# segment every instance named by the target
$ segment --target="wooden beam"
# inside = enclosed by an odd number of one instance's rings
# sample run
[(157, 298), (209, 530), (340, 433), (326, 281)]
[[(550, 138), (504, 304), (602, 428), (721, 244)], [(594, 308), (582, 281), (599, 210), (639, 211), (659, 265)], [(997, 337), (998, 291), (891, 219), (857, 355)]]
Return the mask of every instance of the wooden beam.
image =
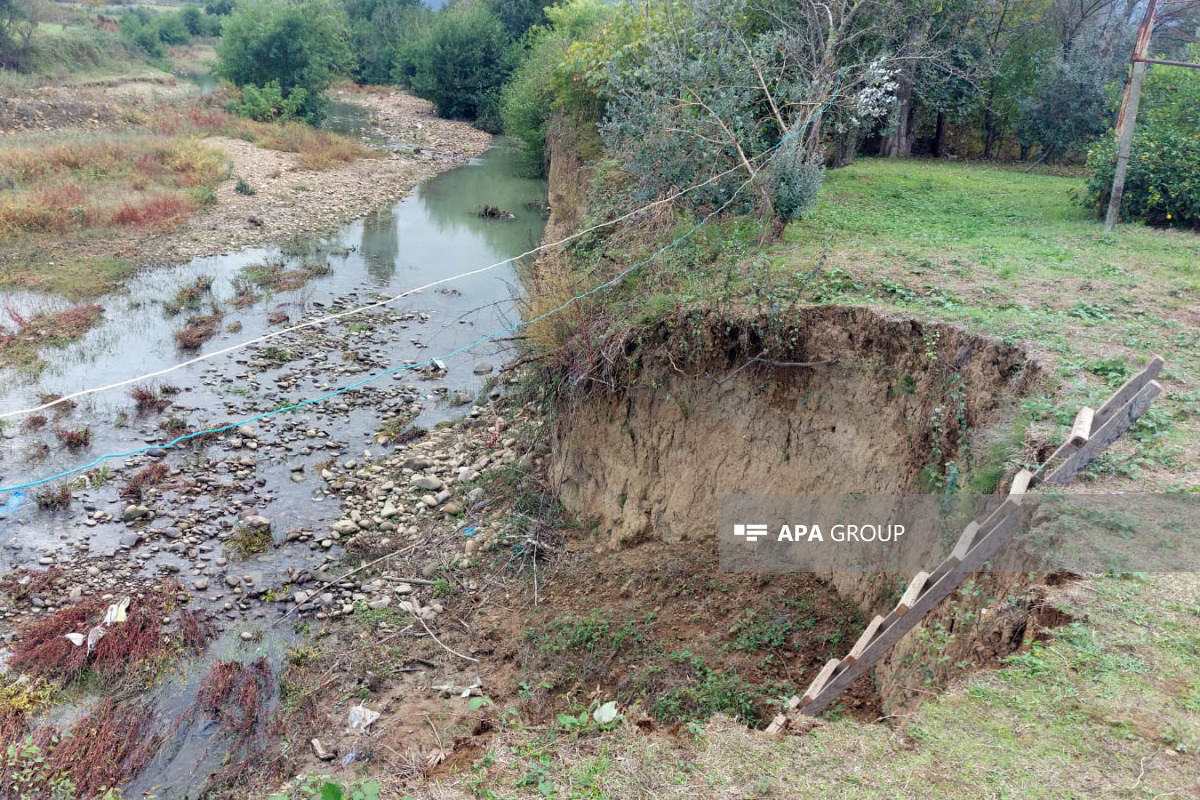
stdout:
[(1011, 486), (1009, 495), (1015, 502), (1020, 503), (1023, 495), (1027, 492), (1034, 473), (1027, 469), (1023, 468), (1015, 475)]
[(896, 615), (902, 617), (914, 606), (922, 591), (929, 577), (929, 573), (924, 571), (920, 571), (911, 579), (895, 609)]
[(1122, 385), (1095, 414), (1093, 422), (1093, 429), (1103, 425), (1114, 412), (1118, 410), (1137, 394), (1148, 382), (1158, 377), (1164, 364), (1162, 356), (1154, 355), (1145, 368)]
[(972, 546), (980, 529), (980, 524), (976, 521), (972, 521), (964, 530), (952, 551), (948, 560), (952, 560), (957, 564), (962, 562)]
[(966, 576), (975, 572), (1004, 544), (1011, 539), (1017, 528), (1018, 514), (1009, 514), (987, 535), (981, 538), (968, 554), (964, 561), (923, 592), (908, 614), (898, 618), (878, 635), (862, 652), (856, 661), (839, 671), (813, 692), (813, 687), (805, 694), (812, 697), (800, 708), (800, 713), (817, 717), (831, 702), (855, 680), (864, 674), (906, 634), (918, 625), (934, 606), (957, 589)]
[(825, 665), (811, 684), (801, 699), (800, 706), (802, 710), (806, 705), (810, 704), (826, 685), (833, 673), (842, 663), (840, 659), (830, 659)]
[(1189, 68), (1200, 69), (1200, 64), (1194, 63), (1148, 58), (1135, 58), (1134, 61), (1147, 64), (1151, 64)]
[[(1101, 428), (1116, 411), (1120, 409), (1148, 383), (1159, 375), (1164, 364), (1162, 356), (1154, 355), (1143, 370), (1131, 378), (1117, 390), (1101, 408), (1094, 413), (1092, 424), (1093, 431)], [(1069, 438), (1039, 468), (1031, 481), (1030, 488), (1035, 487), (1045, 481), (1046, 477), (1077, 452), (1083, 443), (1073, 442)]]
[(1133, 64), (1130, 79), (1126, 87), (1116, 126), (1116, 133), (1118, 140), (1118, 153), (1105, 221), (1105, 230), (1111, 232), (1118, 222), (1142, 87), (1147, 67), (1145, 60), (1148, 53), (1156, 12), (1156, 0), (1149, 0), (1146, 12), (1139, 29), (1132, 57)]

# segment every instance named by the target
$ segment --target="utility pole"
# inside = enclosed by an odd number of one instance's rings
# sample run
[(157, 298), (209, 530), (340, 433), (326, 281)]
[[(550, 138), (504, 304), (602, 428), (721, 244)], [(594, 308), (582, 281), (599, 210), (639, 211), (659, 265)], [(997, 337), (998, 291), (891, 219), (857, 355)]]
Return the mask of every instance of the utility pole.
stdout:
[(1115, 130), (1118, 137), (1118, 155), (1105, 223), (1105, 230), (1111, 232), (1118, 221), (1128, 166), (1141, 91), (1147, 67), (1146, 59), (1155, 21), (1157, 0), (1149, 0), (1146, 12), (1139, 29), (1133, 53), (1131, 78), (1126, 87)]
[(1105, 223), (1105, 230), (1111, 232), (1118, 221), (1125, 183), (1143, 82), (1148, 66), (1152, 64), (1200, 69), (1200, 64), (1154, 59), (1148, 58), (1149, 47), (1156, 20), (1157, 0), (1149, 0), (1146, 12), (1139, 29), (1133, 53), (1131, 77), (1126, 87), (1116, 126), (1116, 134), (1118, 138), (1118, 155)]

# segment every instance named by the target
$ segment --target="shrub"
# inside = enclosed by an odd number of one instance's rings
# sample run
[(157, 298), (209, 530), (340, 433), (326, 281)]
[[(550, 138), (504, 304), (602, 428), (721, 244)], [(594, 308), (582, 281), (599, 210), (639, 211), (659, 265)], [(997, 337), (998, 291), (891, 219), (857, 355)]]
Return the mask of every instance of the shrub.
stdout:
[(308, 91), (302, 87), (296, 87), (285, 97), (278, 81), (272, 81), (261, 87), (250, 84), (241, 87), (240, 98), (230, 99), (228, 106), (229, 112), (261, 122), (267, 122), (282, 119), (296, 119), (303, 116), (304, 109), (308, 101)]
[(598, 120), (601, 115), (601, 104), (594, 93), (576, 84), (572, 72), (563, 62), (572, 43), (588, 36), (605, 18), (611, 7), (597, 0), (574, 0), (564, 5), (546, 9), (550, 24), (530, 33), (528, 53), (501, 92), (500, 113), (505, 133), (521, 143), (527, 170), (534, 175), (541, 175), (546, 167), (544, 151), (548, 118), (555, 112), (580, 112), (587, 118)]
[(282, 97), (289, 99), (300, 89), (304, 94), (297, 104), (297, 113), (310, 121), (318, 121), (323, 111), (323, 94), (337, 76), (348, 71), (353, 64), (347, 19), (344, 9), (330, 0), (300, 0), (294, 3), (283, 0), (259, 0), (239, 6), (226, 20), (218, 47), (217, 73), (238, 86), (265, 87), (273, 81), (279, 86)]
[(354, 73), (355, 81), (364, 84), (384, 84), (393, 80), (393, 67), (405, 44), (419, 38), (421, 31), (428, 26), (433, 13), (417, 0), (346, 0), (346, 10), (350, 20), (353, 51), (358, 55)]
[(498, 103), (500, 88), (510, 73), (514, 59), (513, 45), (503, 25), (482, 5), (455, 5), (438, 14), (411, 52), (411, 87), (417, 95), (431, 101), (440, 116), (476, 120), (484, 127), (496, 128), (498, 120)]

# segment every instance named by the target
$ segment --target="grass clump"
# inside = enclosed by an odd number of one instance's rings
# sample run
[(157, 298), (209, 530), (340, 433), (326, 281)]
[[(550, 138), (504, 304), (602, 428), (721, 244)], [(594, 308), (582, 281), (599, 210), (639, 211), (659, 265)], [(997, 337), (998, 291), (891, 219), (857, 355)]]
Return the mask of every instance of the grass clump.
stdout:
[(244, 559), (267, 551), (273, 543), (273, 538), (269, 527), (237, 526), (225, 543), (231, 552), (238, 558)]
[(199, 349), (203, 344), (216, 336), (220, 331), (220, 325), (223, 315), (219, 313), (189, 317), (184, 328), (175, 332), (174, 338), (178, 347), (183, 350), (192, 350)]

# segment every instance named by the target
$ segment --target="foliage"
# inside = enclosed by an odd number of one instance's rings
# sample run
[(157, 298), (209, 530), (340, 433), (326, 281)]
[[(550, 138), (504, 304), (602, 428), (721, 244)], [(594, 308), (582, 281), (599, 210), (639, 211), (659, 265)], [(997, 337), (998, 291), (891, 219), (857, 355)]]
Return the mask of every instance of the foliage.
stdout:
[(1020, 114), (1016, 128), (1018, 136), (1023, 143), (1039, 145), (1045, 160), (1053, 160), (1079, 153), (1107, 129), (1112, 112), (1111, 101), (1104, 84), (1106, 71), (1098, 59), (1078, 57), (1072, 60), (1056, 59), (1046, 66), (1033, 95), (1020, 103)]
[(543, 174), (546, 168), (545, 146), (548, 120), (552, 114), (563, 113), (598, 121), (603, 107), (597, 95), (582, 82), (566, 60), (567, 54), (575, 43), (589, 39), (606, 18), (613, 7), (598, 0), (572, 0), (566, 4), (545, 9), (549, 24), (533, 29), (528, 38), (528, 52), (502, 91), (500, 111), (505, 133), (521, 142), (527, 170), (534, 175)]
[(349, 45), (349, 30), (345, 11), (331, 0), (254, 0), (238, 6), (224, 24), (222, 37), (217, 47), (218, 58), (217, 73), (238, 86), (264, 87), (277, 81), (282, 98), (290, 100), (295, 92), (303, 91), (303, 98), (295, 104), (297, 114), (311, 122), (319, 120), (323, 112), (323, 95), (334, 79), (351, 68), (353, 61)]
[(176, 12), (154, 12), (142, 7), (136, 7), (121, 16), (120, 29), (123, 38), (151, 58), (163, 58), (166, 53), (166, 47), (188, 43), (195, 36), (215, 36), (221, 32), (221, 18), (205, 14), (195, 7), (187, 7)]
[(278, 81), (272, 81), (260, 88), (250, 84), (240, 87), (240, 97), (229, 100), (228, 110), (232, 113), (260, 122), (265, 122), (283, 119), (300, 119), (308, 97), (308, 91), (302, 87), (296, 87), (285, 97)]
[(299, 780), (289, 795), (272, 795), (268, 800), (379, 800), (382, 796), (380, 783), (373, 781), (358, 782), (345, 786), (325, 777), (307, 777)]
[(384, 84), (392, 81), (395, 65), (406, 45), (420, 35), (420, 31), (427, 27), (431, 12), (417, 0), (350, 0), (345, 4), (351, 28), (352, 47), (357, 57), (354, 73), (355, 81), (364, 84)]
[(27, 5), (17, 0), (0, 0), (0, 68), (16, 69), (22, 65), (23, 58), (29, 47), (29, 43), (36, 26), (36, 22)]
[[(1122, 214), (1126, 219), (1139, 220), (1152, 225), (1200, 229), (1200, 71), (1156, 66), (1147, 74), (1122, 201)], [(1089, 150), (1088, 163), (1091, 172), (1082, 201), (1102, 214), (1108, 204), (1117, 154), (1117, 140), (1110, 134)], [(1192, 60), (1200, 59), (1200, 45), (1191, 51)]]
[(486, 0), (486, 6), (490, 13), (500, 21), (512, 39), (517, 40), (533, 27), (545, 24), (547, 20), (546, 7), (554, 4), (556, 0)]
[(465, 4), (451, 6), (439, 13), (406, 55), (409, 86), (417, 95), (431, 101), (440, 116), (475, 120), (485, 127), (497, 127), (499, 90), (513, 66), (513, 45), (503, 25), (483, 5)]

